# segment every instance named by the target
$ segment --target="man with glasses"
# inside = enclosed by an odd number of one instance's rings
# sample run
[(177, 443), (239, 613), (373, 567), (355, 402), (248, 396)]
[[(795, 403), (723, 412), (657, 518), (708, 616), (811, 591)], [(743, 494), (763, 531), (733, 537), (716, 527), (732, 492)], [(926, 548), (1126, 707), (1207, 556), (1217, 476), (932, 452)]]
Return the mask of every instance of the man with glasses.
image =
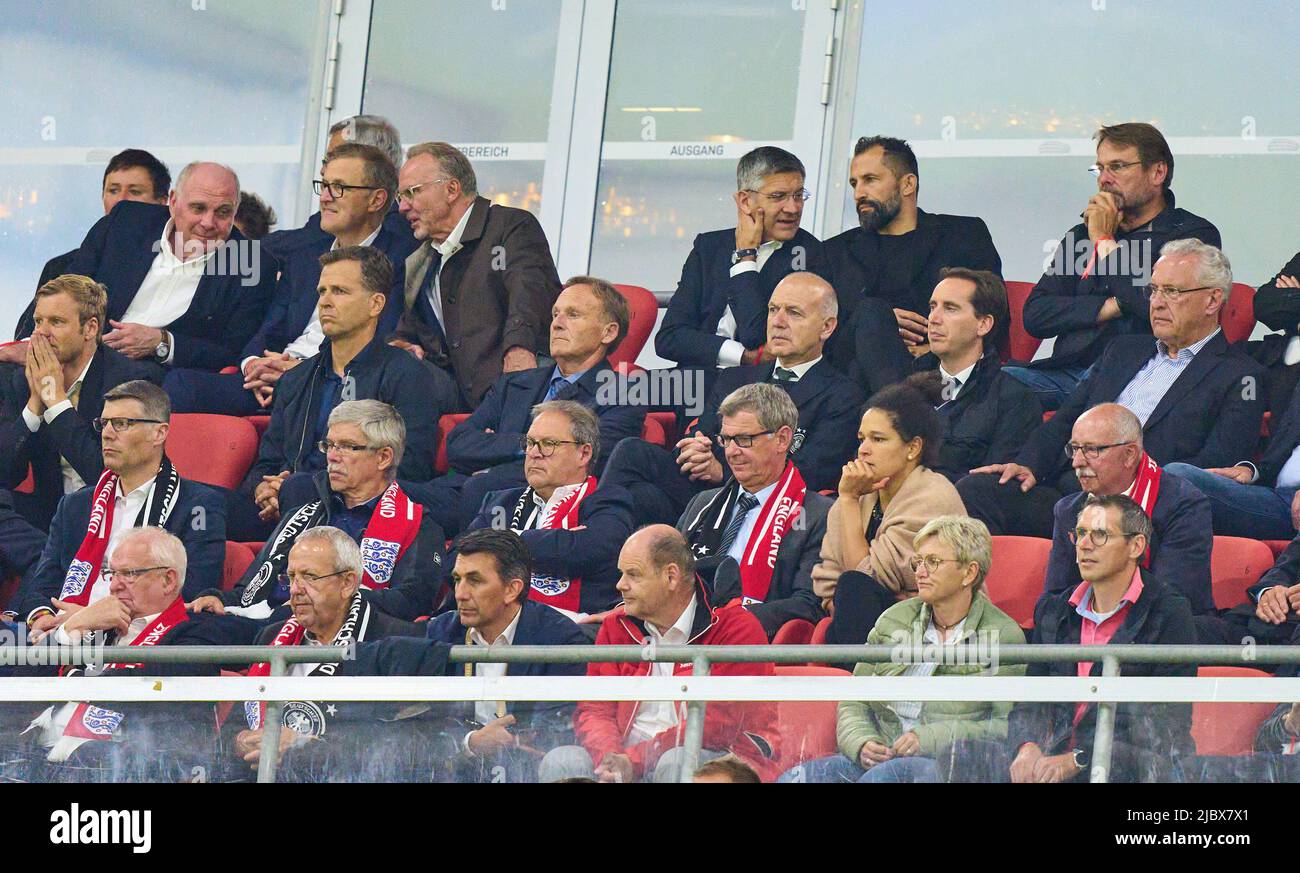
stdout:
[(831, 500), (809, 488), (788, 453), (799, 422), (799, 412), (789, 394), (772, 384), (754, 383), (733, 391), (719, 407), (721, 423), (717, 441), (722, 447), (732, 476), (720, 487), (696, 494), (676, 524), (692, 547), (698, 573), (708, 581), (721, 572), (740, 573), (743, 604), (758, 618), (770, 640), (787, 620), (802, 619), (815, 624), (824, 616), (819, 597), (813, 592), (811, 572), (819, 557)]
[(302, 533), (322, 524), (346, 532), (360, 546), (364, 569), (360, 587), (364, 598), (382, 612), (409, 621), (432, 613), (439, 604), (445, 534), (425, 508), (410, 498), (394, 480), (406, 449), (406, 427), (400, 414), (391, 406), (376, 400), (345, 401), (330, 411), (326, 436), (315, 447), (325, 460), (327, 468), (312, 475), (313, 499), (285, 514), (239, 582), (228, 592), (214, 586), (203, 591), (189, 606), (196, 611), (227, 612), (263, 620), (289, 601), (290, 592), (285, 570), (291, 548)]
[(283, 374), (317, 353), (324, 338), (317, 306), (322, 253), (352, 246), (371, 246), (385, 254), (394, 265), (393, 278), (378, 329), (382, 337), (394, 330), (400, 313), (404, 261), (417, 245), (407, 232), (396, 232), (384, 222), (396, 195), (397, 173), (386, 154), (372, 145), (347, 142), (328, 154), (313, 188), (320, 199), (320, 234), (306, 235), (294, 243), (277, 246), (278, 278), (271, 304), (257, 332), (243, 347), (239, 374), (216, 374), (184, 369), (170, 372), (164, 386), (172, 399), (175, 411), (241, 415), (260, 414), (271, 406), (276, 383)]
[(1149, 123), (1123, 123), (1100, 128), (1095, 135), (1097, 142), (1096, 163), (1088, 169), (1097, 179), (1098, 193), (1091, 197), (1081, 215), (1084, 220), (1066, 232), (1042, 277), (1027, 299), (1023, 312), (1026, 331), (1039, 338), (1056, 337), (1050, 357), (1026, 366), (1009, 367), (1009, 372), (1039, 393), (1045, 410), (1059, 408), (1115, 336), (1134, 333), (1149, 334), (1154, 327), (1149, 318), (1147, 289), (1155, 256), (1168, 241), (1193, 238), (1218, 248), (1221, 235), (1211, 222), (1176, 206), (1171, 186), (1175, 161), (1163, 134)]
[(805, 187), (805, 166), (796, 156), (781, 148), (765, 145), (743, 155), (736, 168), (737, 227), (697, 235), (655, 341), (655, 352), (683, 367), (712, 368), (756, 364), (773, 358), (765, 351), (766, 305), (776, 285), (793, 270), (821, 271), (821, 243), (800, 225), (804, 205), (811, 195)]
[(956, 486), (970, 515), (987, 523), (992, 534), (1048, 536), (1049, 509), (1061, 495), (1080, 488), (1063, 450), (1078, 418), (1095, 405), (1114, 402), (1130, 410), (1142, 424), (1145, 451), (1159, 466), (1180, 462), (1206, 468), (1229, 466), (1254, 455), (1264, 407), (1263, 368), (1224, 338), (1218, 322), (1232, 285), (1231, 266), (1222, 252), (1197, 240), (1178, 240), (1165, 245), (1153, 270), (1148, 316), (1154, 335), (1134, 334), (1116, 336), (1092, 370), (1054, 417), (1037, 427), (1013, 462), (977, 467)]
[(528, 598), (551, 606), (588, 628), (593, 639), (603, 613), (619, 603), (617, 557), (622, 544), (632, 532), (633, 499), (625, 489), (604, 482), (598, 489), (593, 469), (603, 438), (596, 413), (574, 400), (550, 400), (532, 407), (533, 420), (526, 435), (520, 439), (526, 486), (490, 492), (466, 530), (490, 528), (518, 532), (532, 559), (533, 570)]
[(225, 502), (217, 489), (181, 478), (164, 452), (169, 429), (170, 407), (163, 389), (146, 381), (131, 381), (106, 392), (102, 413), (92, 424), (100, 434), (104, 469), (95, 483), (63, 497), (50, 525), (50, 534), (40, 559), (11, 604), (12, 613), (24, 618), (36, 638), (63, 623), (71, 615), (105, 597), (111, 584), (101, 573), (105, 560), (129, 529), (145, 526), (161, 527), (178, 537), (186, 549), (188, 568), (182, 593), (190, 598), (220, 581), (224, 562), (226, 533)]
[[(244, 482), (231, 517), (237, 540), (263, 540), (283, 511), (315, 499), (311, 477), (325, 468), (327, 459), (316, 447), (325, 438), (329, 414), (336, 405), (347, 400), (375, 399), (395, 407), (406, 425), (406, 450), (397, 463), (399, 475), (423, 481), (431, 477), (438, 417), (448, 410), (455, 392), (446, 376), (386, 344), (377, 331), (392, 283), (392, 266), (386, 255), (372, 246), (350, 246), (325, 253), (318, 259), (322, 266), (318, 289), (318, 312), (324, 340), (318, 353), (284, 374), (277, 385), (269, 427), (261, 439), (259, 455)], [(281, 486), (296, 473), (285, 491), (286, 503), (281, 500)]]
[(398, 206), (421, 245), (406, 261), (405, 310), (392, 343), (451, 373), (460, 388), (463, 411), (475, 410), (500, 374), (536, 368), (538, 354), (545, 353), (546, 318), (561, 287), (546, 237), (536, 218), (526, 210), (495, 204), (478, 194), (476, 172), (464, 154), (447, 143), (429, 142), (412, 146), (399, 174)]

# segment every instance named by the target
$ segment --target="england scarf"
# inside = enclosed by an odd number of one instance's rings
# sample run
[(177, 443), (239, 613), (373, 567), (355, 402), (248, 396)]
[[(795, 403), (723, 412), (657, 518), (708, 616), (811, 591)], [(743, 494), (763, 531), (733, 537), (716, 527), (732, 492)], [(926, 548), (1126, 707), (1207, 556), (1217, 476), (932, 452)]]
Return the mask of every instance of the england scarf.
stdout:
[[(59, 599), (87, 607), (95, 581), (99, 578), (112, 530), (119, 476), (106, 468), (95, 486), (87, 532), (66, 573)], [(132, 525), (164, 527), (178, 499), (180, 478), (171, 462), (164, 456), (152, 491)]]
[[(806, 484), (793, 462), (788, 462), (770, 497), (758, 510), (759, 515), (739, 560), (744, 605), (766, 602), (778, 551), (784, 536), (801, 512), (806, 493)], [(718, 551), (740, 491), (740, 484), (733, 478), (689, 521), (686, 536), (697, 559), (722, 558)]]
[[(1147, 517), (1151, 519), (1158, 497), (1163, 469), (1145, 451), (1140, 460), (1136, 477), (1133, 484), (1123, 493), (1140, 505)], [(1149, 544), (1142, 561), (1142, 567), (1149, 569), (1151, 550)]]
[[(533, 573), (529, 595), (530, 599), (570, 612), (580, 612), (580, 597), (582, 581), (579, 577), (566, 578)], [(542, 519), (539, 529), (556, 530), (562, 529), (567, 530), (579, 526), (579, 507), (583, 499), (596, 488), (596, 477), (589, 477), (559, 502), (548, 516)], [(536, 506), (534, 488), (528, 487), (521, 494), (512, 513), (510, 529), (516, 533), (530, 529), (530, 524), (536, 512), (540, 511)]]
[[(411, 500), (394, 480), (384, 492), (371, 516), (361, 543), (363, 571), (361, 586), (370, 589), (383, 589), (389, 587), (395, 566), (417, 537), (424, 512), (424, 506)], [(302, 532), (321, 523), (326, 515), (323, 501), (314, 501), (299, 508), (282, 527), (272, 543), (267, 559), (263, 561), (256, 574), (246, 585), (240, 599), (240, 607), (250, 607), (260, 599), (265, 600), (271, 592), (262, 590), (268, 582), (279, 577), (286, 569), (289, 550)]]

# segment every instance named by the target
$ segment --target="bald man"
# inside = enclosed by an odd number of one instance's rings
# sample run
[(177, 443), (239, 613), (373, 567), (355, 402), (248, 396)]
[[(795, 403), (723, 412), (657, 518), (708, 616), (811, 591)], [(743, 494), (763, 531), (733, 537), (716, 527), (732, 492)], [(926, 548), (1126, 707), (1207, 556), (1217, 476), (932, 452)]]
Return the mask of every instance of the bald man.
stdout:
[(766, 351), (774, 360), (726, 369), (719, 374), (699, 417), (671, 452), (634, 438), (623, 439), (611, 454), (602, 481), (622, 485), (634, 494), (638, 522), (674, 524), (696, 493), (721, 485), (728, 475), (722, 450), (715, 442), (721, 425), (718, 409), (723, 400), (740, 386), (761, 382), (775, 383), (789, 394), (799, 411), (799, 420), (789, 452), (810, 490), (835, 489), (842, 465), (855, 454), (858, 417), (865, 399), (859, 387), (823, 360), (823, 346), (836, 328), (838, 303), (832, 286), (811, 272), (793, 272), (775, 287), (767, 306)]
[(184, 167), (165, 205), (123, 201), (92, 227), (67, 271), (91, 277), (107, 287), (108, 299), (104, 344), (133, 359), (152, 362), (162, 367), (184, 367), (213, 371), (238, 363), (239, 351), (257, 329), (266, 310), (276, 275), (276, 263), (262, 256), (260, 246), (244, 238), (233, 224), (241, 190), (235, 171), (216, 163), (198, 162)]

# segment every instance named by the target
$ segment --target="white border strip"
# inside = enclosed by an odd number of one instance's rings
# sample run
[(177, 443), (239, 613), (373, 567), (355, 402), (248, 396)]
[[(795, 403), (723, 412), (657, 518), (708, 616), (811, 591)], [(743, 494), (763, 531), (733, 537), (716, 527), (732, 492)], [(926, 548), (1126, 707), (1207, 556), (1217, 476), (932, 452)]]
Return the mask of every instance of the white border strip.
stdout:
[[(909, 140), (918, 158), (933, 158), (1076, 157), (1095, 158), (1096, 142), (1089, 138), (1052, 139), (1003, 139), (951, 139)], [(1244, 138), (1240, 136), (1208, 137), (1170, 137), (1168, 141), (1176, 159), (1190, 155), (1263, 155), (1300, 156), (1300, 136)]]
[[(302, 159), (302, 147), (293, 145), (221, 145), (217, 146), (195, 145), (151, 148), (150, 152), (160, 159), (174, 166), (197, 160), (214, 161), (233, 165), (244, 164), (287, 164), (298, 165)], [(96, 147), (0, 148), (0, 166), (73, 165), (106, 165), (111, 158), (127, 145)]]

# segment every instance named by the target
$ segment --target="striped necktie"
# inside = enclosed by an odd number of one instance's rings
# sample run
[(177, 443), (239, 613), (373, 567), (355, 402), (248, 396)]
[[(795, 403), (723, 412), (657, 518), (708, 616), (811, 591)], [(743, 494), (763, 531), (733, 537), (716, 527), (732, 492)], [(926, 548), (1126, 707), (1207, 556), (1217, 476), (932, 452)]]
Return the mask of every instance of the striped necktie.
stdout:
[(731, 519), (718, 546), (717, 552), (719, 556), (726, 554), (734, 543), (736, 539), (748, 513), (759, 504), (757, 497), (742, 491), (739, 496)]

